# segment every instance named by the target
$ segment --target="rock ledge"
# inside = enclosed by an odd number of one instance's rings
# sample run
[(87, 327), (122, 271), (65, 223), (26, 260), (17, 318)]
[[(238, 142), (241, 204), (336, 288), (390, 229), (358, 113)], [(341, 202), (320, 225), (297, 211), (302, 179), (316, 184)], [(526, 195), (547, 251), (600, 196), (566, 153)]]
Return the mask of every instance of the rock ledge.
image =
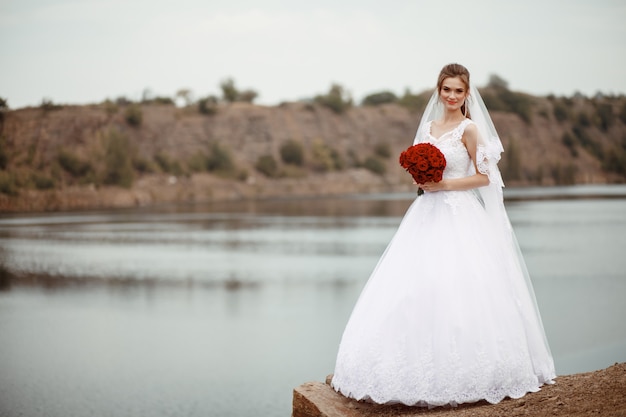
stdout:
[(555, 385), (544, 386), (538, 393), (530, 393), (520, 399), (507, 399), (496, 405), (491, 405), (484, 401), (478, 403), (462, 405), (456, 408), (440, 407), (430, 410), (423, 408), (398, 405), (378, 405), (347, 399), (333, 390), (327, 382), (308, 382), (294, 389), (293, 396), (293, 410), (292, 417), (408, 417), (426, 415), (441, 417), (472, 417), (505, 416), (509, 417), (526, 416), (540, 417), (547, 416), (578, 417), (597, 416), (626, 417), (626, 363), (621, 363), (602, 370), (558, 377)]

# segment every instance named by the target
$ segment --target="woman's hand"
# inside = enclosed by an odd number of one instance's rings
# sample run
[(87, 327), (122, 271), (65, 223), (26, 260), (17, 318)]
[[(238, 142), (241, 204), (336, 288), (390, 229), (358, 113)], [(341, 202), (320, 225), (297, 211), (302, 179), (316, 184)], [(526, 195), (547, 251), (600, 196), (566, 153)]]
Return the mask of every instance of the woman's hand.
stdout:
[(447, 190), (447, 182), (444, 178), (439, 182), (429, 182), (422, 184), (418, 184), (419, 188), (420, 188), (425, 191), (431, 192)]

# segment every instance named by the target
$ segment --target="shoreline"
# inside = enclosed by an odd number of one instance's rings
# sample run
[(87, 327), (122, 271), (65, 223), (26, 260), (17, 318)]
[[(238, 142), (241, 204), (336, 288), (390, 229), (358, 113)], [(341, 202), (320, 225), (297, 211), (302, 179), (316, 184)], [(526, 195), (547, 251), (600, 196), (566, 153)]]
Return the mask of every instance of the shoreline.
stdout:
[[(16, 196), (0, 195), (0, 215), (66, 212), (165, 207), (175, 205), (191, 205), (224, 204), (251, 201), (286, 201), (310, 199), (330, 199), (335, 198), (360, 199), (411, 200), (414, 196), (414, 185), (388, 183), (383, 178), (363, 172), (320, 175), (307, 179), (261, 180), (250, 183), (237, 182), (205, 176), (175, 180), (165, 177), (155, 177), (147, 179), (140, 186), (129, 189), (113, 187), (74, 187), (63, 190), (45, 191), (28, 191)], [(567, 186), (510, 186), (503, 189), (505, 202), (544, 200), (602, 199), (615, 199), (626, 198), (626, 184), (580, 184)]]

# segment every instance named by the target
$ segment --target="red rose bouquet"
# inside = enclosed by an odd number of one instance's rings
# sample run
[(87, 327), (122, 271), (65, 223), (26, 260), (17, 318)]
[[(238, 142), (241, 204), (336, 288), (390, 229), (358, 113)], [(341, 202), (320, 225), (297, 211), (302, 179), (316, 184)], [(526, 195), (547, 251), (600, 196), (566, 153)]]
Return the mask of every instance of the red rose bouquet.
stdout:
[[(402, 167), (410, 173), (417, 184), (423, 184), (427, 182), (438, 182), (442, 180), (444, 170), (446, 166), (446, 160), (442, 152), (435, 146), (429, 143), (420, 143), (410, 147), (401, 153), (399, 158), (399, 162)], [(418, 194), (422, 191), (420, 188)]]

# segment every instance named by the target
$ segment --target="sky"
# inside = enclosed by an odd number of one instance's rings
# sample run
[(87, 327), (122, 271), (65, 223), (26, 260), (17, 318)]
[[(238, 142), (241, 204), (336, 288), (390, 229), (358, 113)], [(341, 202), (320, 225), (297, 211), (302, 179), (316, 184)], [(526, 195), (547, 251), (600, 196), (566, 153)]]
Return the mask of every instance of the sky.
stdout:
[(508, 81), (510, 89), (536, 95), (609, 94), (626, 94), (626, 2), (622, 0), (527, 0), (514, 2), (502, 0), (318, 0), (314, 1), (284, 0), (0, 0), (0, 97), (7, 99), (10, 109), (41, 104), (43, 99), (62, 104), (84, 104), (122, 97), (137, 100), (144, 94), (173, 97), (178, 90), (188, 88), (196, 99), (212, 94), (220, 95), (220, 82), (231, 77), (238, 88), (258, 91), (258, 104), (273, 105), (283, 102), (304, 99), (327, 92), (333, 82), (342, 85), (359, 102), (365, 95), (386, 90), (402, 95), (407, 87), (415, 93), (434, 87), (441, 66), (455, 61), (469, 68), (472, 82), (481, 87), (493, 73)]

